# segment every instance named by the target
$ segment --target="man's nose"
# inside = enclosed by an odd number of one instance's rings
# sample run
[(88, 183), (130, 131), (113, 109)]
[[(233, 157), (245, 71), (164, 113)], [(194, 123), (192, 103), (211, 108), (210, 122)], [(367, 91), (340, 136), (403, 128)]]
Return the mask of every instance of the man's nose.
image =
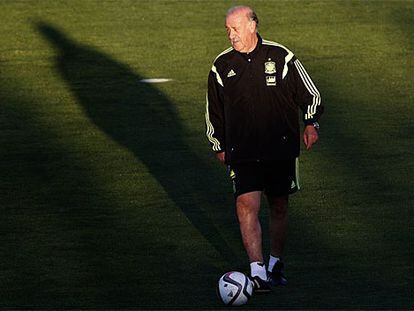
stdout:
[(230, 30), (228, 34), (229, 39), (231, 39), (232, 40), (235, 36), (235, 32), (232, 30)]

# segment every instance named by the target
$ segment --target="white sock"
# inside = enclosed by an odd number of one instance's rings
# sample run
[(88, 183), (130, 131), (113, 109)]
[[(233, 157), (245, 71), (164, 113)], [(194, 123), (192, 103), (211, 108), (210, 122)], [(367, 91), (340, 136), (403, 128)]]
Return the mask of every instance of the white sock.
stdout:
[(271, 255), (269, 256), (269, 260), (268, 271), (272, 272), (270, 271), (272, 271), (274, 266), (277, 262), (281, 260), (280, 257), (275, 257)]
[(267, 276), (266, 267), (264, 263), (260, 262), (252, 262), (251, 264), (250, 262), (251, 274), (252, 277), (257, 276), (263, 280), (267, 280)]

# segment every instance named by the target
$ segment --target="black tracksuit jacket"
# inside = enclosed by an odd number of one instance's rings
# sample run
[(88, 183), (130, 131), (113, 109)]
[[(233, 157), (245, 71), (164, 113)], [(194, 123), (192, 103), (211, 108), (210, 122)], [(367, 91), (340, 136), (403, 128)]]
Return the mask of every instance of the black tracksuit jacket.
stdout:
[(303, 120), (305, 125), (312, 124), (318, 120), (323, 111), (319, 92), (303, 66), (290, 50), (277, 43), (265, 40), (258, 35), (258, 42), (256, 47), (251, 53), (242, 53), (230, 48), (218, 55), (214, 62), (208, 78), (208, 90), (206, 100), (206, 134), (214, 152), (226, 151), (226, 164), (284, 159), (291, 159), (299, 156), (300, 144), (299, 107), (303, 113)]

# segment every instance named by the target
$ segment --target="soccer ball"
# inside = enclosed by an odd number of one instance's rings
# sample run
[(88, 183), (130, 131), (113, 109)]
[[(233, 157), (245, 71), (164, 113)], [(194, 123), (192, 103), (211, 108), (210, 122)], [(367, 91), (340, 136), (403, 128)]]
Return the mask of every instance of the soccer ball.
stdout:
[(247, 303), (251, 296), (253, 291), (253, 287), (252, 283), (244, 273), (234, 271), (225, 273), (218, 281), (217, 293), (219, 297), (224, 304), (228, 306), (238, 306), (243, 305)]

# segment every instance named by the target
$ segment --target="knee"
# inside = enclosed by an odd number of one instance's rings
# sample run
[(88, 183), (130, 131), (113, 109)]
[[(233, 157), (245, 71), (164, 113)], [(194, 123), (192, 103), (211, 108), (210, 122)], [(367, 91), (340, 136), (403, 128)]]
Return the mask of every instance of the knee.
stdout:
[(272, 198), (272, 200), (270, 200), (269, 205), (272, 216), (279, 218), (282, 218), (286, 216), (287, 214), (288, 201), (287, 198), (283, 197), (279, 198)]
[(252, 218), (258, 217), (259, 209), (259, 208), (256, 203), (249, 200), (238, 200), (236, 204), (237, 214), (237, 215), (239, 222), (242, 222), (250, 220)]

